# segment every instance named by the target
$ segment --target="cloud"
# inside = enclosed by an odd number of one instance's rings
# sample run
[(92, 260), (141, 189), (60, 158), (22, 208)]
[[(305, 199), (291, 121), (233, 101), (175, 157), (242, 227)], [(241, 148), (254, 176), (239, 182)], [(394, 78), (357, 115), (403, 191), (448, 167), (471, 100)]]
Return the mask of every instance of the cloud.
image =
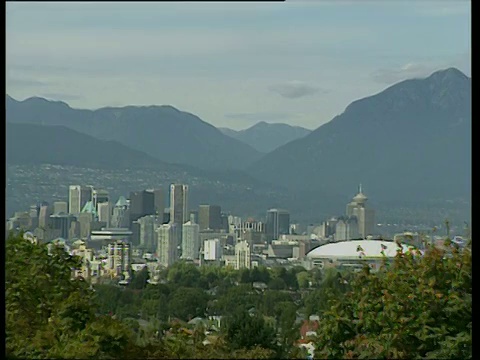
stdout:
[(420, 15), (431, 17), (463, 16), (471, 14), (471, 9), (469, 1), (451, 1), (442, 3), (437, 1), (432, 2), (420, 3), (418, 7), (416, 8), (416, 12)]
[(11, 77), (9, 78), (7, 75), (7, 87), (41, 87), (49, 85), (47, 82), (31, 79), (26, 79)]
[[(291, 81), (287, 82), (278, 84), (270, 86), (269, 90), (278, 94), (285, 98), (294, 99), (306, 96), (312, 95), (320, 91), (321, 89), (315, 86), (299, 81)], [(326, 92), (324, 89), (322, 92)]]
[(417, 63), (408, 63), (398, 68), (380, 69), (371, 74), (373, 80), (380, 83), (391, 84), (407, 79), (426, 77), (437, 69), (432, 66), (428, 66), (423, 64)]
[(292, 114), (285, 113), (269, 112), (259, 112), (257, 113), (237, 113), (225, 114), (224, 117), (226, 118), (238, 120), (259, 121), (275, 121), (289, 119), (292, 117)]

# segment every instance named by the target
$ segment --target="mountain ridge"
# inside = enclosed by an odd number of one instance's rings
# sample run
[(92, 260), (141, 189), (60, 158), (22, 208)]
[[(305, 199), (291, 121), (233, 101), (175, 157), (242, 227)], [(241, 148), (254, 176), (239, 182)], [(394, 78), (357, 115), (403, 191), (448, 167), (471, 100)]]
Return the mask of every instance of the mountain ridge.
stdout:
[(262, 154), (248, 145), (238, 140), (228, 137), (215, 127), (193, 114), (179, 110), (169, 105), (110, 107), (101, 108), (96, 110), (74, 109), (64, 102), (51, 101), (40, 97), (32, 97), (19, 102), (7, 94), (6, 103), (6, 117), (8, 122), (66, 126), (72, 129), (103, 140), (115, 140), (134, 149), (144, 152), (165, 162), (182, 164), (209, 169), (244, 167), (259, 158)]
[[(248, 170), (260, 179), (291, 188), (301, 187), (313, 191), (320, 189), (339, 194), (361, 182), (373, 196), (389, 198), (414, 197), (425, 198), (460, 195), (467, 196), (470, 188), (471, 168), (471, 79), (456, 69), (439, 70), (424, 79), (411, 79), (397, 83), (374, 95), (357, 100), (348, 105), (344, 111), (303, 138), (295, 140), (274, 150), (250, 166)], [(438, 171), (451, 168), (451, 172), (439, 179)], [(391, 182), (393, 186), (382, 185), (381, 176), (385, 182)]]
[(312, 131), (300, 126), (295, 126), (283, 123), (270, 123), (263, 121), (261, 121), (245, 129), (237, 131), (227, 128), (219, 128), (223, 133), (247, 144), (259, 151), (263, 153), (268, 153), (281, 146), (293, 140), (306, 136), (306, 135)]

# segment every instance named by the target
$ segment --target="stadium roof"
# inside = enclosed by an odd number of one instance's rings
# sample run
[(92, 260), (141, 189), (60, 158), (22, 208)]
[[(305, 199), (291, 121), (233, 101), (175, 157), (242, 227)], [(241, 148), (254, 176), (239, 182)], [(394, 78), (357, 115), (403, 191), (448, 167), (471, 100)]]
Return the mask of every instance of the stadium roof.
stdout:
[[(368, 258), (375, 257), (395, 257), (399, 248), (398, 244), (392, 241), (376, 240), (351, 240), (349, 241), (344, 241), (322, 245), (312, 250), (307, 254), (307, 258), (341, 258), (364, 257)], [(411, 247), (402, 243), (403, 251), (407, 252)]]

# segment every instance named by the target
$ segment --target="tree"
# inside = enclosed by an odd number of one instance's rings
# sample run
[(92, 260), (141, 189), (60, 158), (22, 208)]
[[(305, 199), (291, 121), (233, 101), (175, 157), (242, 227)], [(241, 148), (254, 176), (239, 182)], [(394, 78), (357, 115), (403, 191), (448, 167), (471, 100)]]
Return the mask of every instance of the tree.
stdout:
[(276, 343), (276, 334), (275, 329), (266, 323), (262, 315), (258, 314), (252, 315), (243, 307), (238, 309), (230, 316), (225, 319), (224, 324), (225, 339), (229, 345), (234, 350), (238, 350), (243, 348), (249, 350), (259, 346), (265, 349), (277, 351), (278, 347)]
[(173, 292), (169, 302), (169, 309), (171, 315), (185, 321), (188, 321), (193, 318), (198, 316), (202, 317), (205, 316), (206, 309), (209, 297), (203, 290), (196, 288), (192, 288), (180, 287)]
[(136, 289), (144, 289), (148, 283), (147, 282), (149, 278), (149, 274), (148, 267), (146, 266), (139, 271), (133, 271), (132, 274), (132, 278), (128, 286), (129, 288)]
[(317, 357), (352, 358), (356, 357), (377, 358), (472, 358), (471, 318), (472, 312), (471, 247), (467, 246), (462, 252), (453, 246), (444, 251), (429, 245), (423, 257), (417, 254), (399, 252), (392, 264), (388, 266), (386, 262), (379, 272), (375, 273), (366, 268), (355, 276), (351, 283), (351, 291), (337, 303), (332, 303), (330, 309), (323, 314), (318, 331)]

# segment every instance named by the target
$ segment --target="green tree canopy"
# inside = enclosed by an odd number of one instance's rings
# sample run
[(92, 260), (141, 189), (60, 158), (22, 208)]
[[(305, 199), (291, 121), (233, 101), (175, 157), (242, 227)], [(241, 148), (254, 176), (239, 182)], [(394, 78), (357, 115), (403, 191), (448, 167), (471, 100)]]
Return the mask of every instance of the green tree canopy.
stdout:
[(462, 251), (452, 247), (444, 251), (430, 245), (423, 257), (418, 255), (399, 253), (391, 266), (384, 265), (379, 272), (372, 272), (367, 268), (356, 275), (351, 283), (351, 291), (323, 314), (318, 331), (318, 339), (316, 356), (320, 358), (398, 358), (410, 359), (417, 358), (447, 358), (466, 359), (472, 357), (472, 313), (471, 250), (469, 246)]

